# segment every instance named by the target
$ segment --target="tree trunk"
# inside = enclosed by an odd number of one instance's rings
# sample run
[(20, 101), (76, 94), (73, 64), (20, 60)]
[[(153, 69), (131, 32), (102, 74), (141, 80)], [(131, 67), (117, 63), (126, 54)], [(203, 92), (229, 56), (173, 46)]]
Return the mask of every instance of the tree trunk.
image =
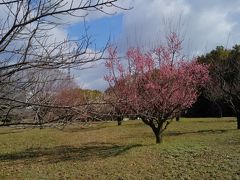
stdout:
[(237, 129), (240, 129), (240, 112), (237, 112)]
[(182, 112), (180, 111), (174, 115), (176, 115), (176, 121), (179, 122), (180, 120), (180, 119)]
[(40, 129), (43, 129), (42, 123), (42, 119), (38, 112), (38, 110), (35, 115), (34, 119), (36, 122), (37, 123), (38, 123)]
[(159, 134), (155, 134), (156, 140), (157, 145), (158, 144), (162, 143), (162, 137), (161, 133), (157, 133)]
[(156, 138), (156, 143), (158, 144), (162, 143), (162, 131), (161, 133), (162, 128), (160, 127), (153, 127), (155, 128), (152, 127), (154, 133)]
[(122, 125), (122, 121), (118, 121), (118, 126)]
[(43, 129), (43, 120), (41, 116), (39, 115), (38, 114), (39, 124), (40, 129)]
[(118, 126), (122, 125), (122, 120), (123, 118), (119, 116), (120, 117), (117, 117)]
[(159, 122), (161, 123), (158, 122), (157, 128), (155, 125), (153, 122), (154, 121), (144, 119), (144, 117), (140, 117), (145, 124), (149, 126), (150, 126), (154, 133), (156, 139), (156, 143), (158, 144), (162, 143), (163, 139), (162, 141), (162, 134), (163, 130), (162, 126), (163, 128), (163, 123)]
[(217, 103), (215, 103), (218, 110), (218, 115), (217, 116), (218, 118), (222, 118), (222, 113), (223, 115), (222, 110), (221, 106)]
[(180, 120), (180, 115), (177, 115), (176, 117), (176, 121), (179, 122)]

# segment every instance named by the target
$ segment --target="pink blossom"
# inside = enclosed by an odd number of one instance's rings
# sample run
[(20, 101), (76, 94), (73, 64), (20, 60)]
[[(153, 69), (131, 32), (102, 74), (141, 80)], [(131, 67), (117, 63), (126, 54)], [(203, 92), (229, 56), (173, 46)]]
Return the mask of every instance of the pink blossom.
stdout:
[[(179, 52), (181, 48), (180, 46), (181, 42), (177, 40), (175, 33), (168, 37), (170, 43), (166, 46), (161, 46), (152, 51), (142, 53), (139, 48), (132, 48), (127, 51), (126, 56), (128, 62), (128, 66), (122, 64), (118, 59), (116, 50), (110, 49), (109, 52), (109, 58), (106, 63), (106, 67), (109, 71), (109, 74), (105, 76), (105, 80), (108, 81), (110, 86), (114, 89), (115, 93), (116, 99), (121, 99), (121, 102), (125, 104), (124, 108), (128, 109), (130, 108), (139, 113), (146, 113), (146, 112), (159, 115), (168, 114), (170, 118), (174, 112), (188, 108), (196, 101), (199, 94), (198, 92), (198, 88), (203, 85), (209, 80), (208, 67), (197, 63), (194, 59), (190, 61), (185, 61), (181, 58), (172, 63), (172, 50), (174, 49)], [(157, 53), (162, 59), (160, 66), (158, 60), (153, 56)], [(170, 44), (172, 44), (171, 49)]]

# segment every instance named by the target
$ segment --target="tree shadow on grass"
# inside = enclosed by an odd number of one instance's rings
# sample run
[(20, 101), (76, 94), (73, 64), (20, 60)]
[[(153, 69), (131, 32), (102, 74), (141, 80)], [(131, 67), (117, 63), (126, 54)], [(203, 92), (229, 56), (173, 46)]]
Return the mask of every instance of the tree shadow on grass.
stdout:
[(8, 162), (21, 160), (24, 161), (29, 161), (32, 163), (42, 161), (49, 163), (55, 163), (65, 161), (87, 161), (93, 159), (103, 159), (108, 157), (117, 156), (133, 148), (141, 146), (143, 146), (139, 144), (122, 146), (114, 144), (102, 143), (87, 143), (89, 144), (85, 144), (80, 147), (68, 146), (58, 146), (51, 148), (32, 148), (19, 152), (7, 154), (1, 154), (0, 157), (0, 161), (3, 161)]
[(171, 132), (165, 132), (165, 135), (168, 136), (177, 136), (181, 135), (194, 134), (221, 134), (232, 130), (234, 129), (218, 129), (214, 130), (200, 130), (196, 131), (182, 132), (174, 132), (172, 131), (173, 132), (169, 131)]
[(21, 131), (11, 131), (9, 132), (0, 132), (0, 135), (6, 135), (10, 134), (21, 133)]
[(114, 126), (116, 125), (112, 125), (112, 126), (108, 124), (107, 123), (109, 122), (104, 122), (106, 123), (102, 123), (90, 124), (91, 123), (87, 124), (76, 124), (76, 126), (69, 126), (65, 128), (61, 129), (61, 131), (66, 132), (86, 132), (91, 131), (100, 130), (112, 127), (113, 126)]
[(10, 129), (4, 130), (6, 129), (1, 129), (1, 126), (0, 128), (1, 132), (0, 130), (0, 135), (4, 135), (13, 134), (25, 132), (29, 130), (32, 130), (32, 128), (26, 129), (28, 128), (14, 129)]

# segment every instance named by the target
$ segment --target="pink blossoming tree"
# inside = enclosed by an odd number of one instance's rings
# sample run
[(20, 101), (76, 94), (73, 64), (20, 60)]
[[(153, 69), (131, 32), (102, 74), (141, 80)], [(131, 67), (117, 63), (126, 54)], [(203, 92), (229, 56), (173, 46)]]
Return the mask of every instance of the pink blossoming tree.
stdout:
[(115, 106), (121, 109), (121, 112), (128, 116), (133, 115), (141, 118), (144, 123), (151, 127), (156, 137), (156, 143), (160, 143), (162, 140), (162, 134), (176, 114), (190, 107), (197, 100), (199, 88), (207, 83), (209, 79), (207, 66), (199, 64), (193, 59), (189, 60), (185, 59), (181, 52), (182, 48), (182, 41), (177, 37), (176, 33), (171, 33), (167, 38), (167, 44), (154, 49), (144, 52), (138, 48), (131, 48), (127, 51), (125, 60), (121, 60), (118, 56), (117, 50), (113, 48), (109, 48), (109, 57), (106, 62), (106, 68), (108, 69), (108, 73), (105, 77), (105, 79), (109, 84), (113, 98)]

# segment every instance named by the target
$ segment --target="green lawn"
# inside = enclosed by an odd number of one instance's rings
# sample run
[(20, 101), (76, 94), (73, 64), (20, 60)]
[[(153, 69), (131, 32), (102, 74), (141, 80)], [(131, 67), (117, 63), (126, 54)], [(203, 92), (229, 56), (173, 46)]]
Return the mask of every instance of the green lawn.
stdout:
[(124, 122), (122, 126), (116, 126), (116, 122), (95, 124), (84, 128), (79, 125), (72, 125), (62, 130), (46, 128), (42, 130), (38, 129), (16, 129), (4, 128), (0, 129), (0, 179), (98, 179), (201, 179), (240, 179), (240, 130), (236, 130), (236, 123), (234, 118), (213, 119), (183, 119), (179, 122), (174, 122), (168, 126), (167, 130), (164, 134), (164, 139), (162, 144), (156, 145), (154, 136), (150, 128), (139, 121), (132, 121)]

